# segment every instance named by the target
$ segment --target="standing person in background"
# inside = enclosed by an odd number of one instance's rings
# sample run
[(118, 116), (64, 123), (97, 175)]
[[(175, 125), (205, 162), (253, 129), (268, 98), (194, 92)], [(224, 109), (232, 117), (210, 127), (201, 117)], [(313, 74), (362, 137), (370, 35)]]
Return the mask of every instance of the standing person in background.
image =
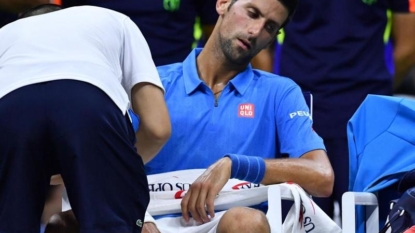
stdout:
[(98, 6), (114, 10), (123, 13), (131, 18), (140, 29), (147, 41), (154, 61), (157, 66), (183, 61), (191, 51), (195, 41), (194, 36), (194, 27), (196, 18), (199, 18), (202, 31), (202, 37), (208, 37), (211, 33), (218, 16), (215, 10), (215, 0), (137, 0), (133, 1), (129, 0), (62, 0), (63, 7), (67, 7), (79, 5), (91, 5)]
[(386, 11), (390, 8), (393, 12), (392, 21), (392, 38), (394, 43), (395, 81), (399, 82), (402, 74), (406, 73), (411, 65), (415, 63), (415, 7), (415, 0), (341, 0), (337, 1), (327, 0), (316, 1), (310, 0), (301, 0), (299, 4), (296, 14), (292, 21), (285, 29), (285, 36), (280, 59), (280, 74), (291, 78), (299, 84), (303, 91), (311, 91), (314, 97), (314, 123), (313, 128), (323, 137), (329, 157), (334, 169), (336, 180), (332, 197), (327, 199), (316, 199), (316, 203), (330, 215), (333, 216), (333, 201), (340, 201), (343, 193), (348, 190), (348, 148), (346, 130), (346, 124), (368, 93), (373, 94), (391, 95), (393, 79), (385, 65), (383, 36), (387, 21)]
[[(51, 175), (61, 173), (82, 232), (107, 233), (141, 232), (142, 224), (149, 199), (148, 184), (142, 160), (149, 160), (159, 151), (170, 136), (171, 129), (169, 117), (164, 99), (164, 90), (146, 42), (137, 26), (125, 15), (106, 9), (88, 6), (61, 10), (59, 6), (46, 4), (25, 12), (24, 17), (0, 29), (0, 233), (19, 232), (38, 233), (40, 218)], [(127, 111), (130, 106), (140, 118), (140, 126), (135, 134)]]

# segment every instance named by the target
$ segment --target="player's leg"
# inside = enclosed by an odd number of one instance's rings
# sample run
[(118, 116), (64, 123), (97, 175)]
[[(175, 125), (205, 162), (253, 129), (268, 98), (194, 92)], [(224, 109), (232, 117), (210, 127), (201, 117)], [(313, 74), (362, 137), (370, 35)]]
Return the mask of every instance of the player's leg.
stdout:
[(80, 231), (79, 225), (72, 210), (68, 210), (68, 211), (63, 212), (53, 215), (50, 219), (45, 229), (45, 233), (79, 233)]
[(51, 120), (52, 128), (58, 129), (54, 138), (54, 144), (59, 145), (58, 152), (61, 164), (62, 175), (71, 205), (79, 224), (81, 232), (103, 232), (107, 233), (140, 232), (149, 200), (149, 195), (147, 179), (144, 170), (142, 159), (138, 156), (134, 147), (135, 135), (128, 116), (125, 116), (108, 96), (95, 86), (82, 82), (66, 80), (53, 82), (53, 87), (50, 93), (51, 98), (55, 100), (53, 116)]
[(62, 212), (62, 199), (63, 185), (50, 185), (47, 194), (45, 202), (44, 209), (42, 215), (42, 219), (41, 224), (42, 222), (42, 227), (45, 228), (51, 217), (54, 215)]
[(238, 232), (245, 233), (243, 232), (250, 233), (264, 233), (271, 232), (269, 224), (265, 214), (258, 210), (250, 208), (244, 207), (235, 207), (230, 209), (223, 215), (218, 224), (216, 231), (218, 233), (229, 233)]

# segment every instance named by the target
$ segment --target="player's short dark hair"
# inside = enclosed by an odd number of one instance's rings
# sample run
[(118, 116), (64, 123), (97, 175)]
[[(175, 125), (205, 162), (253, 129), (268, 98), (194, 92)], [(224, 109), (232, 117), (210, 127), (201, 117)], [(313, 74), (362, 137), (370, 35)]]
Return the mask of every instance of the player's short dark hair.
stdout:
[(291, 20), (297, 8), (298, 4), (298, 0), (277, 0), (279, 1), (286, 7), (289, 13), (289, 14), (286, 21), (285, 21), (281, 27), (282, 28)]
[(44, 14), (60, 10), (63, 8), (59, 5), (55, 4), (42, 4), (34, 7), (30, 8), (24, 12), (19, 16), (19, 19), (28, 17), (33, 16)]

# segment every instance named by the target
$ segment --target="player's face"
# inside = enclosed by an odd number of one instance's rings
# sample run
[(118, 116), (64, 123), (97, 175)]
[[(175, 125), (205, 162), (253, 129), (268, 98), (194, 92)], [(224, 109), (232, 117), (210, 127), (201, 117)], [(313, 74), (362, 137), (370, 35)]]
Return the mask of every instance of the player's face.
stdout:
[(232, 63), (241, 64), (249, 63), (253, 57), (274, 40), (278, 31), (288, 16), (288, 12), (284, 6), (277, 0), (239, 0), (234, 2), (223, 0), (225, 5), (222, 9), (218, 3), (217, 5), (219, 14), (221, 15), (221, 19), (219, 27), (219, 40), (220, 46), (226, 58)]

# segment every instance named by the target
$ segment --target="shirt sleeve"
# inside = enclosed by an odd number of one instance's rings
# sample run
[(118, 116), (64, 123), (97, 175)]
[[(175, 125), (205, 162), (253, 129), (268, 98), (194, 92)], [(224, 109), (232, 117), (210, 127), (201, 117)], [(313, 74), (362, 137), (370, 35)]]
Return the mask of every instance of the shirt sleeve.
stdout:
[(214, 25), (216, 22), (218, 18), (218, 14), (216, 11), (216, 0), (195, 0), (196, 8), (199, 18), (200, 16), (200, 21), (202, 25)]
[(156, 224), (156, 221), (155, 220), (147, 210), (145, 213), (145, 215), (144, 222), (146, 223), (148, 222)]
[(155, 65), (151, 55), (150, 50), (146, 41), (144, 37), (139, 29), (136, 25), (129, 17), (124, 20), (124, 29), (122, 51), (121, 60), (121, 64), (123, 76), (122, 84), (130, 98), (131, 91), (134, 86), (139, 83), (144, 82), (150, 83), (160, 88), (164, 91), (162, 84)]
[(277, 103), (276, 110), (276, 122), (281, 154), (287, 154), (291, 157), (297, 158), (310, 151), (319, 149), (326, 150), (322, 139), (312, 128), (312, 118), (309, 112), (309, 108), (306, 103), (304, 96), (301, 90), (298, 86), (294, 85), (288, 89)]
[(415, 13), (415, 1), (413, 0), (390, 0), (388, 1), (389, 5), (389, 9), (390, 8), (392, 12), (399, 13)]

